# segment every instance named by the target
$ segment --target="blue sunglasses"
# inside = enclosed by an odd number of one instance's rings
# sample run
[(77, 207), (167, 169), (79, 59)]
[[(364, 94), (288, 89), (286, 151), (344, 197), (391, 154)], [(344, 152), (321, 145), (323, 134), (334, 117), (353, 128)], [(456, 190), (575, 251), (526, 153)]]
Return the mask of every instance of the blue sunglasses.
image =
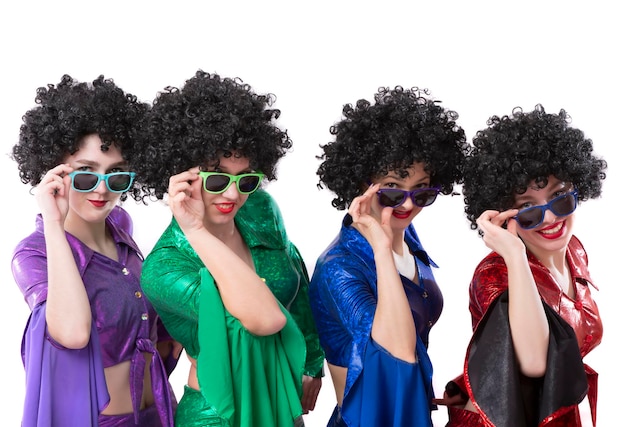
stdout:
[(80, 192), (90, 192), (95, 190), (102, 180), (104, 180), (107, 188), (110, 192), (117, 193), (122, 193), (129, 190), (132, 184), (136, 174), (133, 172), (116, 172), (105, 174), (101, 174), (93, 172), (81, 171), (75, 171), (68, 174), (71, 178), (71, 185), (74, 190)]
[(536, 227), (543, 223), (546, 210), (550, 210), (555, 216), (568, 216), (576, 210), (578, 199), (578, 194), (577, 190), (565, 194), (555, 198), (548, 203), (543, 205), (535, 206), (520, 210), (514, 218), (523, 229), (531, 229)]
[(403, 204), (407, 198), (411, 198), (413, 204), (417, 207), (425, 207), (433, 204), (442, 188), (438, 187), (426, 188), (421, 188), (410, 191), (392, 188), (385, 188), (377, 191), (378, 199), (381, 206), (394, 208)]

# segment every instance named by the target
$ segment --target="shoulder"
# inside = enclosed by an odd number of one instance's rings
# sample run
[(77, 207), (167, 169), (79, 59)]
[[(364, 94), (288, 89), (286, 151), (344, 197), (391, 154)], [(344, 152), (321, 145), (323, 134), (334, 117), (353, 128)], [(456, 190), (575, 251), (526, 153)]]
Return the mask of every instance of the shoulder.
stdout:
[(342, 227), (339, 234), (320, 255), (317, 260), (311, 281), (311, 286), (315, 286), (319, 282), (323, 282), (327, 280), (333, 282), (351, 277), (352, 278), (359, 277), (363, 279), (369, 274), (375, 274), (373, 255), (371, 248), (367, 242), (357, 230), (351, 227)]
[(508, 271), (503, 258), (495, 252), (492, 252), (481, 260), (475, 269), (472, 281), (472, 288), (487, 286), (505, 287), (508, 282)]
[(45, 253), (45, 237), (43, 231), (43, 220), (41, 214), (37, 214), (35, 220), (35, 230), (18, 242), (14, 250), (14, 254), (23, 250), (31, 249)]

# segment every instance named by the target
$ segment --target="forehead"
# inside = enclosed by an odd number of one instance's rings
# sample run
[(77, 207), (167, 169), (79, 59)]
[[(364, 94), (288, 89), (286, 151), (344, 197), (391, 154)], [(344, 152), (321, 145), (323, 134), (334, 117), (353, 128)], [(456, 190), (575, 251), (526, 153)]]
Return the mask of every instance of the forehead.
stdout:
[(69, 162), (75, 161), (82, 162), (107, 163), (119, 163), (125, 161), (119, 148), (113, 144), (109, 146), (107, 151), (102, 151), (102, 141), (96, 133), (83, 138), (79, 145), (79, 149), (74, 153), (66, 157), (66, 161)]
[(398, 180), (402, 180), (415, 179), (419, 180), (430, 177), (429, 173), (425, 172), (425, 164), (421, 162), (419, 163), (415, 162), (410, 166), (406, 169), (407, 174), (404, 178), (396, 171), (392, 169), (385, 175), (378, 177), (378, 179), (383, 180), (386, 178), (392, 178)]
[(238, 171), (250, 168), (250, 162), (249, 158), (241, 156), (234, 154), (228, 154), (220, 156), (215, 162), (214, 161), (211, 165), (212, 168), (218, 169), (226, 171), (231, 171), (233, 170)]
[(557, 190), (570, 187), (571, 184), (563, 181), (553, 176), (549, 176), (547, 182), (540, 183), (534, 180), (529, 183), (527, 187), (525, 192), (520, 194), (515, 194), (514, 198), (516, 201), (530, 199), (537, 197), (542, 197)]

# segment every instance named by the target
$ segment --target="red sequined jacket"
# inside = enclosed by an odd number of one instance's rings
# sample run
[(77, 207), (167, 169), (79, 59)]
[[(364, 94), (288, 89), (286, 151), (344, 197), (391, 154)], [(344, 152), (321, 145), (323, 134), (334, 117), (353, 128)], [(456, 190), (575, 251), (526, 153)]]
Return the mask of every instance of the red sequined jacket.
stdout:
[[(527, 253), (529, 263), (550, 322), (551, 338), (548, 360), (548, 370), (543, 380), (548, 385), (543, 385), (542, 396), (552, 393), (552, 401), (538, 403), (544, 410), (537, 410), (545, 415), (545, 408), (551, 408), (546, 416), (541, 416), (538, 426), (562, 426), (575, 427), (581, 425), (577, 405), (563, 406), (559, 401), (576, 386), (568, 383), (575, 369), (574, 365), (579, 364), (586, 374), (586, 384), (578, 385), (578, 390), (586, 385), (594, 426), (597, 400), (597, 373), (580, 360), (602, 341), (603, 328), (597, 305), (593, 299), (590, 287), (597, 289), (590, 277), (586, 252), (580, 241), (574, 235), (568, 245), (566, 256), (575, 289), (575, 297), (571, 298), (563, 292), (546, 267), (531, 253)], [(501, 355), (513, 355), (508, 328), (501, 327), (509, 322), (506, 307), (508, 307), (508, 274), (504, 259), (493, 251), (477, 266), (470, 287), (470, 305), (474, 334), (467, 353), (461, 387), (471, 398), (486, 426), (494, 425), (490, 413), (499, 413), (509, 417), (515, 408), (507, 408), (511, 401), (511, 395), (500, 398), (492, 390), (498, 390), (499, 384), (516, 383), (525, 381), (518, 372), (514, 358), (501, 362)], [(572, 329), (581, 358), (571, 352), (577, 349), (572, 341), (568, 347), (563, 343), (569, 334), (573, 342)], [(495, 366), (487, 366), (484, 355), (494, 355)], [(479, 347), (483, 346), (482, 361), (477, 355)]]

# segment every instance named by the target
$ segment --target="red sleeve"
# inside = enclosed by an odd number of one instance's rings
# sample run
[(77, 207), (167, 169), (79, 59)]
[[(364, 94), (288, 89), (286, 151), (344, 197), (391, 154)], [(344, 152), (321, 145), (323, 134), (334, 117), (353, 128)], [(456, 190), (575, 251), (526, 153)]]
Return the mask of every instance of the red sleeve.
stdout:
[(502, 257), (496, 253), (492, 252), (480, 262), (475, 271), (470, 287), (470, 311), (472, 318), (472, 329), (474, 330), (494, 300), (508, 288), (508, 275), (506, 266)]

